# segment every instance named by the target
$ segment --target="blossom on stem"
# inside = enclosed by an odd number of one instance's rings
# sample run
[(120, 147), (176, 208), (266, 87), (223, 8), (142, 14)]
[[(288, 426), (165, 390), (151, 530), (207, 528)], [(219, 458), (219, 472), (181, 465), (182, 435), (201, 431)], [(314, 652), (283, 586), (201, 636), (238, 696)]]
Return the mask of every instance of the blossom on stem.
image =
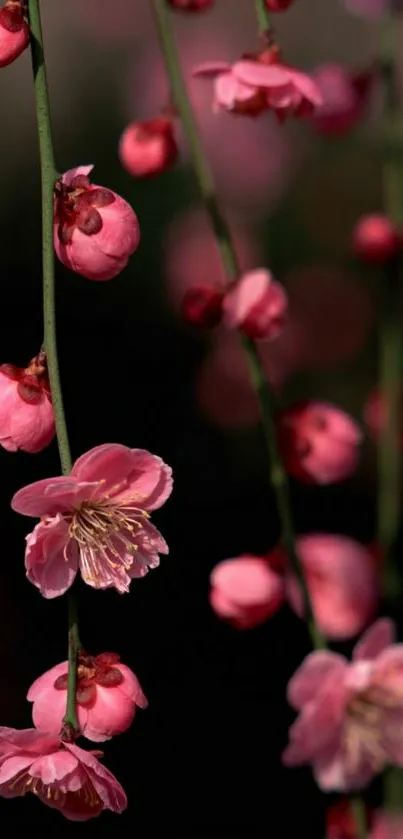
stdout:
[(283, 755), (283, 762), (288, 766), (311, 764), (317, 782), (322, 790), (346, 791), (362, 788), (388, 765), (403, 765), (403, 645), (395, 643), (394, 623), (387, 619), (380, 619), (368, 630), (354, 648), (351, 663), (342, 655), (327, 651), (316, 651), (307, 656), (290, 681), (288, 687), (288, 701), (300, 713), (289, 732), (289, 743)]
[(37, 453), (46, 447), (51, 441), (55, 434), (55, 422), (46, 363), (46, 353), (42, 352), (33, 358), (27, 368), (21, 368), (8, 364), (0, 365), (0, 445), (10, 452), (21, 450), (31, 453)]
[(102, 811), (108, 809), (120, 814), (127, 806), (127, 799), (123, 789), (113, 774), (102, 765), (96, 757), (103, 753), (85, 751), (74, 744), (61, 741), (59, 737), (43, 733), (34, 729), (18, 730), (6, 727), (0, 727), (0, 795), (7, 798), (22, 796), (30, 792), (37, 796), (43, 803), (52, 808), (57, 809), (68, 819), (74, 821), (84, 821), (99, 815)]
[(85, 583), (97, 589), (114, 588), (121, 593), (128, 592), (131, 579), (144, 576), (150, 568), (156, 568), (159, 563), (159, 553), (168, 554), (168, 547), (159, 532), (150, 521), (150, 512), (162, 506), (172, 491), (171, 469), (158, 457), (140, 449), (133, 449), (117, 444), (105, 444), (92, 449), (76, 460), (69, 476), (44, 479), (19, 490), (13, 497), (11, 504), (14, 511), (42, 519), (27, 537), (25, 560), (27, 577), (47, 599), (62, 595), (72, 584), (79, 570)]
[[(379, 584), (375, 557), (371, 549), (344, 535), (314, 533), (299, 536), (296, 541), (296, 550), (301, 563), (315, 618), (322, 633), (331, 640), (342, 640), (357, 636), (372, 619), (379, 600)], [(269, 561), (275, 560), (279, 565), (279, 554), (284, 556), (285, 564), (286, 597), (291, 606), (301, 618), (304, 613), (303, 595), (300, 584), (291, 567), (288, 559), (280, 548), (269, 556)]]
[(210, 594), (210, 604), (217, 615), (240, 629), (248, 629), (257, 626), (265, 621), (278, 610), (284, 599), (284, 585), (280, 576), (275, 573), (264, 558), (249, 554), (245, 554), (236, 558), (224, 560), (215, 567), (210, 576), (211, 589)]
[(323, 99), (322, 103), (316, 110), (312, 118), (314, 124), (319, 133), (328, 136), (338, 136), (348, 133), (358, 124), (365, 114), (374, 77), (374, 72), (353, 73), (339, 64), (324, 64), (317, 67), (313, 73), (313, 77), (319, 88)]
[(397, 228), (386, 216), (379, 214), (374, 214), (363, 216), (357, 223), (353, 231), (352, 238), (352, 245), (355, 255), (365, 263), (377, 265), (386, 263), (396, 255), (402, 244), (402, 238)]
[(26, 17), (26, 10), (24, 0), (7, 0), (0, 11), (0, 67), (8, 66), (28, 47), (30, 36), (28, 23)]
[(307, 483), (328, 484), (344, 480), (354, 473), (358, 463), (359, 447), (362, 440), (362, 434), (357, 423), (343, 411), (329, 403), (310, 401), (306, 401), (295, 404), (277, 417), (278, 442), (285, 467), (289, 474)]
[(165, 117), (158, 117), (144, 122), (133, 122), (128, 125), (122, 134), (119, 145), (119, 156), (122, 164), (129, 173), (136, 177), (150, 177), (161, 173), (172, 167), (176, 161), (178, 154), (178, 149), (173, 127), (172, 120)]
[[(113, 653), (105, 653), (92, 657), (80, 651), (78, 658), (76, 698), (76, 707), (80, 733), (89, 740), (96, 742), (104, 741), (127, 730), (134, 718), (136, 707), (146, 708), (148, 703), (135, 674), (125, 665), (120, 662), (119, 656)], [(68, 677), (68, 660), (55, 666), (35, 680), (28, 691), (27, 700), (33, 703), (32, 713), (33, 723), (37, 729), (50, 734), (58, 734), (61, 730), (66, 708)]]
[(61, 262), (73, 271), (91, 280), (103, 281), (111, 279), (118, 275), (127, 264), (129, 258), (138, 247), (140, 236), (138, 220), (131, 206), (113, 191), (90, 183), (89, 175), (94, 166), (90, 165), (77, 167), (64, 173), (55, 184), (54, 221), (54, 245), (56, 253)]
[(279, 50), (276, 46), (272, 46), (255, 55), (247, 55), (232, 64), (225, 62), (210, 62), (194, 68), (193, 75), (211, 77), (215, 79), (214, 88), (215, 92), (214, 110), (224, 110), (237, 114), (252, 116), (257, 116), (268, 110), (273, 110), (280, 121), (291, 115), (298, 117), (311, 116), (323, 100), (318, 87), (311, 77), (281, 62)]
[(223, 323), (230, 328), (239, 328), (250, 338), (256, 340), (263, 339), (272, 340), (278, 336), (282, 330), (287, 312), (288, 302), (285, 290), (281, 284), (275, 281), (269, 271), (265, 269), (257, 269), (245, 273), (228, 289), (223, 302)]

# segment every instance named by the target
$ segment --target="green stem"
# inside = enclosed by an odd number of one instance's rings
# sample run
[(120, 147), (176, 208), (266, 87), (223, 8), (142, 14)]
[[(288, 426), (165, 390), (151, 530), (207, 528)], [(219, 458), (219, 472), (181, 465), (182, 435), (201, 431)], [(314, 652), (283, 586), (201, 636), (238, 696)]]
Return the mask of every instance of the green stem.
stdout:
[(255, 10), (259, 33), (263, 35), (267, 34), (270, 29), (269, 14), (266, 6), (264, 0), (254, 0)]
[[(31, 37), (31, 56), (34, 79), (36, 112), (39, 144), (41, 175), (42, 213), (42, 261), (43, 283), (44, 347), (46, 354), (60, 459), (63, 474), (69, 474), (72, 465), (59, 372), (56, 332), (55, 291), (55, 273), (53, 239), (53, 222), (54, 186), (57, 175), (55, 167), (52, 138), (49, 99), (43, 43), (39, 0), (28, 0), (28, 8)], [(64, 721), (75, 731), (79, 730), (76, 712), (76, 678), (78, 641), (78, 627), (74, 594), (69, 594), (68, 689), (66, 715)]]
[(366, 839), (368, 826), (367, 823), (365, 804), (361, 796), (357, 795), (352, 795), (350, 798), (350, 805), (355, 825), (356, 835), (356, 839)]
[[(193, 166), (201, 195), (211, 222), (227, 278), (230, 283), (235, 282), (240, 273), (238, 261), (229, 227), (220, 208), (213, 179), (200, 136), (199, 130), (188, 95), (176, 48), (166, 0), (153, 0), (153, 8), (160, 45), (164, 58), (174, 103), (183, 126), (189, 145)], [(300, 582), (304, 598), (305, 614), (313, 645), (316, 649), (324, 647), (324, 641), (315, 621), (308, 591), (300, 562), (295, 549), (295, 540), (290, 505), (287, 477), (283, 468), (277, 445), (272, 397), (255, 344), (240, 334), (241, 342), (247, 358), (251, 381), (259, 400), (263, 428), (270, 466), (270, 477), (275, 492), (281, 527), (282, 540), (294, 571)]]

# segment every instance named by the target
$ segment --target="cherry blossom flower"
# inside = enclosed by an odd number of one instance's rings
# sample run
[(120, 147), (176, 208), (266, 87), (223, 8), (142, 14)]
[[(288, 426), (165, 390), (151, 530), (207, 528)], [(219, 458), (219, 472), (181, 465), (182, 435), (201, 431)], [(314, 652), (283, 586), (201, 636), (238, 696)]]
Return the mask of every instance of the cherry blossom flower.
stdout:
[(173, 166), (178, 156), (178, 150), (174, 132), (174, 127), (170, 119), (163, 117), (158, 117), (147, 121), (130, 123), (122, 134), (119, 145), (119, 155), (123, 166), (130, 174), (136, 177), (149, 177), (159, 174)]
[(25, 562), (28, 579), (48, 598), (60, 596), (70, 587), (78, 571), (87, 584), (97, 589), (113, 587), (122, 593), (128, 591), (131, 579), (144, 576), (150, 568), (156, 568), (159, 563), (159, 553), (168, 554), (168, 548), (162, 536), (150, 521), (150, 512), (162, 506), (171, 493), (172, 487), (171, 469), (158, 457), (140, 449), (131, 449), (119, 444), (104, 444), (90, 450), (76, 461), (69, 476), (44, 479), (19, 490), (12, 499), (12, 508), (21, 514), (42, 518), (27, 538)]
[(29, 43), (29, 27), (25, 15), (25, 4), (20, 0), (7, 0), (0, 11), (0, 67), (6, 66), (12, 63), (27, 47)]
[(388, 764), (403, 765), (403, 645), (395, 643), (394, 623), (387, 619), (380, 619), (365, 633), (354, 649), (351, 664), (344, 656), (328, 651), (316, 651), (307, 656), (290, 681), (288, 687), (288, 701), (300, 713), (289, 732), (289, 743), (283, 755), (283, 762), (288, 766), (311, 764), (316, 781), (322, 790), (346, 791), (362, 788)]
[(265, 559), (250, 554), (246, 554), (236, 558), (224, 560), (215, 567), (210, 576), (211, 589), (210, 594), (210, 603), (213, 609), (219, 617), (231, 623), (239, 629), (249, 629), (262, 623), (278, 610), (284, 598), (284, 586), (282, 580), (269, 566)]
[(84, 821), (97, 816), (106, 808), (120, 814), (127, 806), (127, 799), (123, 789), (113, 774), (100, 763), (96, 757), (102, 753), (88, 752), (71, 743), (63, 742), (58, 737), (40, 732), (35, 729), (16, 730), (8, 727), (0, 727), (0, 795), (7, 798), (22, 796), (30, 792), (37, 796), (43, 803), (52, 808), (57, 809), (68, 819), (74, 821)]
[[(106, 653), (93, 657), (80, 652), (78, 661), (77, 676), (76, 705), (80, 731), (85, 738), (97, 742), (101, 742), (125, 731), (131, 724), (134, 718), (136, 707), (146, 708), (148, 704), (135, 674), (125, 665), (120, 663), (119, 656), (112, 653)], [(33, 702), (32, 714), (34, 726), (45, 733), (56, 734), (60, 732), (66, 709), (68, 674), (68, 662), (64, 661), (40, 676), (31, 686), (27, 695), (28, 701)]]
[(242, 115), (257, 116), (268, 110), (273, 110), (280, 121), (291, 115), (299, 117), (311, 116), (322, 101), (320, 91), (313, 79), (281, 62), (278, 48), (273, 46), (256, 55), (246, 56), (231, 64), (227, 62), (210, 62), (194, 68), (193, 75), (211, 77), (215, 79), (214, 111), (223, 110)]
[(54, 245), (57, 256), (64, 265), (88, 279), (102, 281), (111, 279), (118, 275), (127, 264), (129, 258), (138, 247), (140, 236), (138, 220), (131, 206), (113, 191), (90, 183), (89, 175), (94, 166), (89, 165), (76, 167), (64, 173), (55, 185), (54, 226)]
[(55, 424), (45, 354), (41, 352), (38, 356), (33, 358), (27, 368), (21, 368), (8, 364), (0, 365), (0, 445), (10, 452), (21, 450), (31, 453), (37, 453), (46, 447), (51, 441), (55, 435)]
[(269, 271), (265, 269), (257, 269), (243, 274), (238, 281), (228, 289), (223, 302), (223, 323), (230, 328), (239, 328), (250, 338), (256, 340), (263, 339), (272, 340), (278, 336), (282, 330), (286, 316), (288, 303), (285, 289), (273, 279)]
[(358, 463), (359, 447), (362, 440), (362, 434), (357, 423), (344, 412), (335, 406), (324, 402), (306, 401), (295, 404), (277, 417), (278, 439), (282, 457), (286, 470), (295, 477), (308, 483), (327, 484), (344, 480), (354, 473)]

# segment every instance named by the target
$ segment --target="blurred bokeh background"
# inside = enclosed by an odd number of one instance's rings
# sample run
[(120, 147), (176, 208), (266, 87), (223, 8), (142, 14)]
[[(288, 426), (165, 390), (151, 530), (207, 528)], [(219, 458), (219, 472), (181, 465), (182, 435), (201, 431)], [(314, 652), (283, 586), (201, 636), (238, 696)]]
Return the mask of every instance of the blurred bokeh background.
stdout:
[[(136, 182), (121, 167), (117, 152), (120, 134), (130, 120), (152, 118), (167, 102), (166, 82), (147, 0), (42, 0), (42, 9), (58, 170), (93, 162), (94, 182), (114, 189), (133, 205), (141, 223), (141, 246), (124, 272), (110, 283), (89, 282), (57, 265), (57, 314), (62, 382), (74, 458), (94, 445), (111, 441), (150, 449), (174, 467), (175, 493), (155, 519), (172, 550), (159, 569), (133, 585), (130, 597), (80, 589), (82, 637), (89, 652), (118, 651), (138, 675), (151, 706), (139, 714), (130, 732), (105, 745), (105, 760), (129, 792), (129, 809), (122, 817), (104, 815), (93, 823), (72, 826), (31, 798), (0, 802), (0, 820), (16, 826), (104, 836), (117, 829), (125, 836), (189, 839), (288, 839), (308, 830), (311, 839), (323, 839), (323, 799), (317, 792), (308, 770), (282, 770), (280, 760), (292, 714), (285, 701), (286, 683), (310, 645), (304, 624), (285, 609), (263, 627), (242, 633), (218, 621), (208, 606), (209, 572), (219, 560), (247, 551), (264, 552), (275, 545), (279, 530), (257, 423), (257, 408), (235, 338), (219, 329), (206, 337), (183, 325), (178, 303), (188, 285), (220, 278), (220, 264), (183, 147), (182, 163), (156, 180)], [(245, 268), (266, 264), (290, 291), (291, 317), (283, 336), (262, 350), (268, 376), (284, 406), (301, 397), (328, 398), (362, 421), (363, 405), (376, 381), (377, 275), (359, 271), (350, 256), (350, 229), (360, 214), (381, 209), (381, 185), (376, 94), (367, 117), (347, 138), (321, 138), (311, 124), (289, 123), (280, 128), (270, 114), (251, 121), (211, 113), (211, 83), (190, 79), (191, 66), (205, 60), (230, 59), (257, 46), (252, 0), (220, 0), (208, 15), (175, 17), (178, 45), (218, 186)], [(39, 163), (29, 53), (0, 73), (0, 239), (1, 312), (0, 361), (24, 366), (39, 349), (42, 337)], [(0, 713), (2, 725), (29, 727), (31, 710), (24, 696), (34, 678), (66, 656), (66, 609), (64, 600), (45, 602), (24, 577), (24, 537), (32, 523), (9, 511), (9, 498), (21, 485), (60, 472), (56, 443), (39, 456), (0, 453), (1, 542), (0, 585)], [(378, 23), (349, 15), (341, 0), (297, 0), (289, 12), (276, 18), (275, 31), (289, 62), (308, 71), (334, 61), (361, 71), (371, 64), (379, 45)], [(330, 531), (370, 542), (374, 534), (374, 454), (370, 443), (365, 447), (358, 475), (341, 485), (320, 490), (291, 484), (297, 532)]]

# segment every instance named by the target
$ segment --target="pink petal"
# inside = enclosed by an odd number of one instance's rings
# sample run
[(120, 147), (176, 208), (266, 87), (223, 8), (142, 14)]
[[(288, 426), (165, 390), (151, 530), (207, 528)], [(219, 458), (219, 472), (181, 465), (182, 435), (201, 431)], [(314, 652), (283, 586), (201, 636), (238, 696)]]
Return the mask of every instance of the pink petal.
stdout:
[(215, 98), (218, 106), (231, 111), (237, 103), (246, 102), (255, 96), (256, 91), (252, 88), (243, 84), (234, 77), (232, 73), (226, 73), (219, 76), (215, 84)]
[(213, 588), (219, 589), (221, 593), (233, 603), (241, 606), (262, 604), (274, 598), (277, 602), (278, 589), (282, 587), (282, 582), (278, 575), (270, 569), (265, 559), (251, 555), (246, 555), (223, 561), (214, 568), (210, 576), (210, 581)]
[(223, 310), (225, 314), (225, 322), (228, 327), (233, 328), (242, 323), (247, 317), (250, 311), (255, 305), (259, 304), (269, 287), (272, 277), (269, 271), (262, 269), (257, 269), (246, 273), (230, 288), (225, 297), (223, 303)]
[(22, 754), (20, 755), (14, 755), (6, 758), (6, 759), (2, 764), (0, 768), (0, 785), (5, 783), (11, 780), (21, 772), (27, 769), (32, 764), (35, 759), (33, 755)]
[(115, 666), (122, 674), (124, 678), (123, 683), (119, 686), (119, 690), (135, 702), (138, 707), (145, 709), (148, 707), (148, 701), (142, 690), (141, 686), (138, 679), (130, 668), (119, 662)]
[(347, 662), (344, 657), (333, 652), (327, 651), (315, 651), (308, 655), (301, 666), (296, 672), (288, 684), (287, 697), (290, 704), (295, 708), (299, 710), (308, 702), (314, 700), (325, 681), (330, 674), (338, 672), (340, 680), (343, 680), (347, 667)]
[(78, 549), (76, 543), (69, 538), (68, 525), (61, 516), (56, 516), (52, 520), (42, 521), (35, 527), (33, 532), (27, 536), (27, 544), (25, 562), (28, 579), (39, 588), (43, 596), (48, 599), (62, 595), (72, 585), (78, 569)]
[(60, 737), (47, 736), (33, 728), (19, 730), (8, 727), (0, 726), (0, 756), (10, 753), (10, 750), (16, 752), (20, 749), (33, 755), (37, 755), (42, 754), (47, 751), (52, 751), (58, 748), (60, 741)]
[(353, 652), (353, 661), (366, 660), (373, 660), (388, 647), (395, 643), (396, 635), (395, 627), (393, 621), (387, 618), (383, 618), (376, 621), (364, 634), (360, 640), (356, 645)]
[(40, 778), (45, 785), (54, 783), (63, 779), (68, 775), (76, 770), (79, 762), (76, 756), (66, 751), (58, 749), (54, 753), (39, 757), (33, 762), (29, 770), (31, 776)]
[(237, 79), (243, 83), (251, 86), (260, 88), (285, 87), (289, 85), (290, 79), (290, 72), (288, 68), (281, 65), (266, 65), (251, 61), (244, 60), (235, 63), (232, 68), (232, 72)]
[(62, 181), (65, 186), (70, 186), (72, 182), (76, 176), (81, 175), (88, 176), (94, 168), (94, 165), (82, 165), (71, 169), (66, 171), (62, 176)]
[(21, 514), (35, 517), (52, 516), (58, 513), (68, 512), (81, 501), (92, 497), (95, 486), (94, 484), (78, 484), (76, 480), (63, 477), (54, 477), (33, 483), (19, 490), (13, 497), (11, 503), (12, 509)]
[(293, 83), (301, 95), (316, 107), (318, 107), (323, 104), (323, 98), (320, 89), (314, 80), (309, 76), (303, 73), (293, 70), (291, 72), (291, 78)]
[(41, 696), (43, 692), (47, 691), (52, 688), (53, 688), (55, 680), (61, 675), (66, 674), (68, 670), (68, 661), (61, 662), (37, 678), (33, 683), (29, 689), (26, 697), (28, 701), (33, 702)]
[(215, 62), (205, 62), (198, 65), (192, 70), (192, 76), (202, 76), (213, 77), (222, 73), (231, 72), (231, 64), (227, 62), (221, 61)]
[(38, 730), (52, 734), (59, 734), (61, 729), (63, 718), (66, 712), (67, 690), (46, 689), (47, 690), (38, 695), (33, 705), (32, 712), (32, 719), (33, 723)]
[(89, 777), (95, 789), (103, 803), (104, 807), (120, 813), (127, 807), (127, 798), (123, 789), (111, 772), (110, 772), (89, 752), (87, 752), (75, 745), (66, 743), (65, 748), (75, 756), (86, 770)]

